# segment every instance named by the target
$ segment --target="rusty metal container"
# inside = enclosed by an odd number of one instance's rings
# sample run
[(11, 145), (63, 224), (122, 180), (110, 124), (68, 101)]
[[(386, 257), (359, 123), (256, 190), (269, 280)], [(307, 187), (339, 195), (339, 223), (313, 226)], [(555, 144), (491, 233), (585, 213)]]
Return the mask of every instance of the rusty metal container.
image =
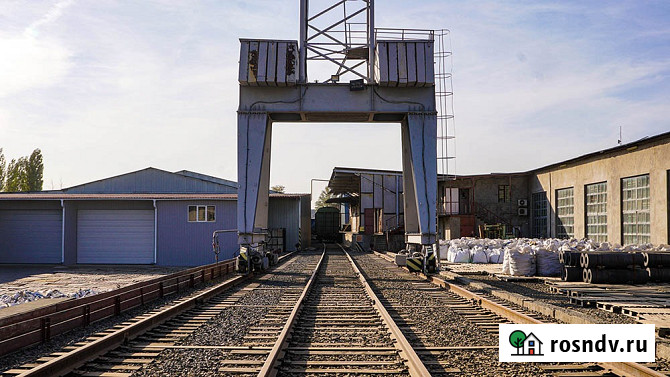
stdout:
[(427, 40), (403, 40), (399, 41), (391, 40), (378, 40), (376, 46), (376, 60), (375, 64), (376, 74), (376, 78), (380, 86), (391, 87), (421, 87), (434, 85), (435, 81), (434, 66), (434, 46), (433, 41)]
[(240, 39), (241, 45), (240, 53), (239, 76), (239, 84), (245, 86), (295, 86), (298, 75), (298, 41), (279, 40)]

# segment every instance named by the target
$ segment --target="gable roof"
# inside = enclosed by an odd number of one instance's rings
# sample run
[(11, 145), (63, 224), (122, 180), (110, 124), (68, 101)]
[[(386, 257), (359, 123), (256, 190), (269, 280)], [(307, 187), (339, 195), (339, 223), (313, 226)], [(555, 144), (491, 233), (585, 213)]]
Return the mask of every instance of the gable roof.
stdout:
[(540, 344), (544, 344), (543, 343), (537, 336), (535, 336), (532, 332), (527, 335), (525, 341), (524, 339), (524, 343), (532, 337), (533, 338), (539, 342)]
[(174, 173), (150, 167), (144, 169), (74, 186), (62, 190), (62, 192), (72, 194), (141, 194), (164, 193), (188, 193), (237, 194), (237, 185), (229, 181), (208, 176), (190, 172), (183, 174)]
[(186, 170), (176, 171), (175, 174), (179, 174), (184, 176), (188, 176), (188, 177), (200, 179), (211, 182), (228, 186), (237, 189), (238, 185), (237, 182), (232, 181), (216, 177), (195, 172)]

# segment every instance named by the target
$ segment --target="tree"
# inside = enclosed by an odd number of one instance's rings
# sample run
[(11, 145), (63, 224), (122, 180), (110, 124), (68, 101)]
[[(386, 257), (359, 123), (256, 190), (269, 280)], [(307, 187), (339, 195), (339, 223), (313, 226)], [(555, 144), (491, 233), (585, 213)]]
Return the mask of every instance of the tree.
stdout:
[(281, 185), (275, 185), (271, 187), (271, 191), (272, 190), (279, 193), (285, 193), (285, 186)]
[(6, 162), (3, 152), (3, 148), (0, 148), (0, 192), (4, 191), (5, 185), (5, 179), (7, 171)]
[(25, 191), (41, 191), (43, 186), (43, 172), (44, 168), (43, 163), (43, 159), (40, 148), (34, 150), (28, 159), (26, 163), (25, 172)]
[(336, 207), (336, 204), (332, 203), (327, 203), (326, 201), (331, 198), (333, 197), (333, 195), (329, 187), (327, 187), (320, 193), (319, 197), (315, 203), (315, 209), (318, 210), (319, 208), (326, 207)]
[(526, 334), (520, 330), (516, 330), (510, 334), (510, 340), (509, 338), (510, 343), (513, 347), (517, 348), (517, 354), (520, 354), (523, 347), (523, 344), (526, 339)]
[(10, 192), (14, 192), (25, 191), (26, 187), (25, 171), (27, 163), (28, 163), (26, 157), (22, 157), (17, 161), (16, 159), (12, 159), (9, 164), (7, 168), (5, 187), (6, 191)]

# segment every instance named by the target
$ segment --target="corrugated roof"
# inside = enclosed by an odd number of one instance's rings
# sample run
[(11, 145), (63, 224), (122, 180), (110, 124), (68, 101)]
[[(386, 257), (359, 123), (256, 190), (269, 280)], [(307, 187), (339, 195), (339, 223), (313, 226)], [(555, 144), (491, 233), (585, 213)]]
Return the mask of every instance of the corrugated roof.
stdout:
[[(155, 199), (160, 200), (237, 200), (237, 194), (201, 194), (197, 193), (189, 194), (128, 194), (79, 194), (57, 193), (0, 193), (0, 200), (101, 200), (151, 200)], [(311, 195), (298, 193), (296, 194), (285, 193), (283, 194), (269, 194), (273, 198), (298, 198)]]

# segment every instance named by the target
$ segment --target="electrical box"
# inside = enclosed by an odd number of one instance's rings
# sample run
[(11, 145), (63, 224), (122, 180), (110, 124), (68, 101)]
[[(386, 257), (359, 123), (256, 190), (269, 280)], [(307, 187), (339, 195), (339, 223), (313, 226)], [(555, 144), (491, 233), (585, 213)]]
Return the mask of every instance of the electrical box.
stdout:
[(434, 72), (434, 46), (433, 41), (425, 40), (400, 41), (384, 40), (378, 40), (376, 46), (376, 61), (375, 65), (377, 82), (380, 86), (391, 87), (421, 87), (434, 85), (435, 81)]
[(274, 40), (261, 40), (241, 39), (240, 61), (239, 68), (239, 84), (245, 86), (295, 86), (299, 68), (298, 59), (298, 45), (297, 41)]

